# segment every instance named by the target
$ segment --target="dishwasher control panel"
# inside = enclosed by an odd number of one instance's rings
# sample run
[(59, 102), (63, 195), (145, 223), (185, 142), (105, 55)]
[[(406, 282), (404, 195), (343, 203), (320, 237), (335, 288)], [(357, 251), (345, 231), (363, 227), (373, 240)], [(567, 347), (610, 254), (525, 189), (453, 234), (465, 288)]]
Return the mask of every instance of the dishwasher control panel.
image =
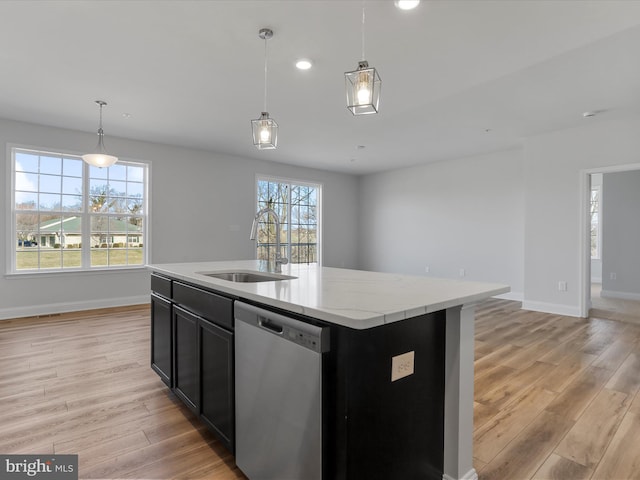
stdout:
[(243, 304), (241, 308), (236, 308), (236, 320), (240, 320), (258, 327), (286, 340), (318, 353), (323, 353), (329, 351), (329, 327), (320, 327), (295, 319), (287, 317), (277, 313), (268, 311), (251, 305)]

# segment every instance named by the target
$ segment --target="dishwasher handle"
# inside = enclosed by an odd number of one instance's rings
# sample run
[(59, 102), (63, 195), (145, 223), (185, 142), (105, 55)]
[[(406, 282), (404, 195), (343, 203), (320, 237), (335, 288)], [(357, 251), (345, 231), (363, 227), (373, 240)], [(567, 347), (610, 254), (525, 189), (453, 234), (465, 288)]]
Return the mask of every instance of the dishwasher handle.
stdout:
[(288, 341), (318, 353), (325, 353), (330, 351), (330, 328), (326, 326), (320, 326), (286, 316), (236, 300), (234, 304), (234, 316), (236, 323), (236, 332), (240, 327), (239, 322), (277, 337), (282, 341)]
[(268, 330), (273, 333), (280, 335), (282, 335), (284, 331), (284, 326), (266, 317), (258, 316), (258, 325), (264, 329)]

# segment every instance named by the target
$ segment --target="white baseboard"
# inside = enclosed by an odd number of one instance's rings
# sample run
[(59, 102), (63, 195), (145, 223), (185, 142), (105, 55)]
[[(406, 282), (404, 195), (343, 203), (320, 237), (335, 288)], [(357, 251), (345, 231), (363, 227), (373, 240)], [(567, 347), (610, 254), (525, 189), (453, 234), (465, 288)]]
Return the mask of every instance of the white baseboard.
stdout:
[(509, 300), (522, 302), (524, 298), (524, 296), (523, 292), (512, 292), (514, 291), (510, 292), (492, 297), (493, 298), (495, 298)]
[(608, 298), (620, 299), (629, 300), (640, 300), (640, 293), (625, 292), (621, 292), (608, 290), (602, 290), (600, 294), (601, 297)]
[(442, 479), (445, 480), (478, 480), (478, 476), (476, 471), (473, 467), (471, 470), (464, 475), (458, 479), (458, 478), (451, 477), (451, 476), (445, 473), (443, 473), (443, 475)]
[(104, 308), (143, 304), (151, 302), (149, 294), (129, 297), (111, 298), (71, 302), (37, 305), (22, 307), (4, 308), (0, 309), (0, 320), (62, 313)]
[(602, 277), (591, 277), (591, 283), (600, 284), (602, 283)]
[(581, 312), (579, 307), (575, 306), (559, 304), (545, 303), (547, 302), (528, 301), (524, 300), (522, 304), (522, 309), (567, 316), (577, 317), (581, 317)]

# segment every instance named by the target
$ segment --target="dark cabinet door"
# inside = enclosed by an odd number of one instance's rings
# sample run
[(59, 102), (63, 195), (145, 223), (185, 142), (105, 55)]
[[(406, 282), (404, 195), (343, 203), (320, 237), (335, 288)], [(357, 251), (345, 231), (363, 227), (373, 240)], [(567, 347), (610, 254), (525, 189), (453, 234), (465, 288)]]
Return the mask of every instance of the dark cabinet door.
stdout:
[(170, 301), (152, 293), (151, 298), (151, 367), (160, 377), (164, 383), (171, 387), (173, 379), (172, 370), (172, 305)]
[(234, 445), (234, 409), (233, 334), (205, 320), (200, 319), (201, 359), (201, 417), (233, 454)]
[(199, 336), (198, 317), (175, 305), (173, 309), (174, 323), (174, 363), (175, 367), (174, 386), (175, 393), (197, 414), (199, 413), (200, 380), (199, 369)]

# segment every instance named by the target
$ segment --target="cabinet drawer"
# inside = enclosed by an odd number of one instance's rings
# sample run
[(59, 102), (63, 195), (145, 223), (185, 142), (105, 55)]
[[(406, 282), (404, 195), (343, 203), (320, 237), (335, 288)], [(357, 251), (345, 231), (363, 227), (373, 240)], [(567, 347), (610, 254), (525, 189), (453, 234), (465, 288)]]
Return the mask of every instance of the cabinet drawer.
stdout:
[(174, 282), (173, 289), (173, 298), (174, 302), (181, 305), (188, 310), (229, 330), (233, 330), (233, 302), (230, 298), (223, 297), (207, 291), (178, 282)]
[(154, 273), (151, 273), (151, 290), (156, 293), (166, 298), (171, 299), (172, 297), (172, 280)]

